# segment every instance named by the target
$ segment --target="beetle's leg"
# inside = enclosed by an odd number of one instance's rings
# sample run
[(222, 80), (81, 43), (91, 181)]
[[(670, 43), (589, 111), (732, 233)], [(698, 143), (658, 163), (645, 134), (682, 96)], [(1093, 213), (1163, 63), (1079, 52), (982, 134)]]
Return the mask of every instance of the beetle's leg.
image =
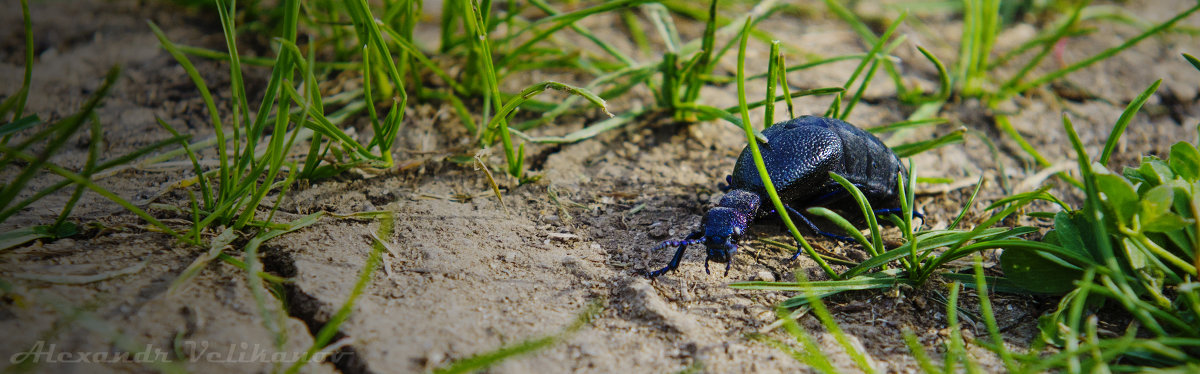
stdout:
[[(804, 215), (790, 206), (784, 205), (785, 209), (791, 214), (800, 218), (800, 220), (804, 222), (806, 226), (814, 232), (824, 236), (832, 238), (836, 240), (851, 242), (855, 240), (848, 237), (827, 232), (820, 229), (809, 219)], [(799, 250), (791, 257), (794, 259), (799, 256)]]
[[(883, 209), (878, 209), (874, 210), (875, 215), (888, 214), (893, 214), (899, 216), (903, 213), (902, 209), (898, 208), (887, 208)], [(925, 219), (925, 215), (915, 210), (912, 211), (913, 217), (922, 219), (922, 224)]]
[(684, 240), (677, 240), (679, 241), (671, 240), (665, 241), (661, 243), (655, 247), (650, 250), (655, 251), (659, 250), (668, 246), (685, 246), (702, 242), (702, 239), (686, 239)]
[(737, 249), (737, 245), (733, 243), (733, 249), (730, 254), (728, 259), (730, 260), (727, 262), (725, 272), (723, 276), (727, 277), (734, 259), (734, 255), (736, 255)]
[(703, 231), (698, 230), (686, 236), (685, 240), (677, 241), (667, 241), (654, 248), (656, 250), (669, 245), (677, 245), (678, 248), (671, 261), (666, 267), (649, 273), (649, 278), (654, 278), (677, 268), (682, 258), (684, 252), (688, 245), (698, 243), (703, 235)]
[(729, 192), (732, 187), (732, 175), (727, 175), (725, 179), (725, 183), (724, 184), (718, 183), (718, 188), (723, 192)]

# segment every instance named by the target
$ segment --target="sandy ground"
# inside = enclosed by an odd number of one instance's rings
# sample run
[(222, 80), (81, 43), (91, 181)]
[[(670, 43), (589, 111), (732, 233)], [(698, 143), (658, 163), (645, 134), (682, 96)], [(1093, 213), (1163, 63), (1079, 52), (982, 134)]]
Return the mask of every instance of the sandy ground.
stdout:
[[(809, 258), (788, 262), (788, 254), (753, 240), (739, 253), (728, 275), (704, 273), (702, 250), (688, 252), (678, 270), (652, 281), (644, 273), (665, 265), (671, 253), (649, 251), (656, 243), (688, 234), (721, 195), (718, 188), (745, 142), (739, 130), (723, 123), (681, 124), (655, 118), (572, 145), (530, 147), (530, 161), (543, 180), (523, 187), (507, 182), (503, 206), (492, 196), (482, 172), (447, 161), (465, 134), (447, 107), (418, 101), (409, 108), (396, 155), (402, 167), (376, 174), (354, 172), (299, 186), (285, 198), (279, 220), (291, 220), (318, 210), (341, 214), (385, 209), (397, 215), (391, 249), (339, 334), (337, 358), (305, 367), (312, 372), (419, 372), (508, 344), (561, 331), (591, 302), (606, 303), (594, 322), (556, 346), (502, 363), (495, 372), (667, 372), (695, 368), (708, 372), (796, 372), (804, 366), (782, 352), (746, 337), (775, 322), (774, 306), (790, 294), (732, 290), (729, 281), (823, 277)], [(137, 218), (97, 196), (87, 195), (72, 217), (82, 223), (99, 222), (74, 238), (34, 243), (0, 253), (0, 277), (15, 287), (0, 303), (0, 358), (10, 359), (27, 350), (116, 354), (149, 347), (198, 372), (265, 372), (278, 368), (268, 360), (221, 362), (210, 357), (301, 352), (343, 303), (368, 255), (378, 222), (327, 217), (311, 227), (268, 241), (261, 250), (265, 270), (294, 280), (269, 295), (268, 309), (287, 311), (283, 320), (260, 314), (243, 271), (218, 261), (208, 266), (183, 290), (167, 293), (167, 287), (205, 248), (187, 247), (148, 230)], [(37, 63), (29, 110), (51, 121), (74, 112), (114, 63), (125, 71), (98, 114), (105, 126), (104, 154), (118, 155), (170, 136), (153, 122), (158, 116), (199, 139), (212, 136), (199, 95), (185, 73), (159, 46), (143, 20), (154, 20), (177, 43), (218, 48), (224, 46), (214, 14), (162, 5), (145, 7), (129, 0), (33, 3)], [(1200, 76), (1178, 53), (1197, 53), (1198, 37), (1177, 33), (1149, 39), (1131, 50), (1068, 77), (1058, 94), (1038, 89), (1005, 105), (1017, 129), (1054, 163), (1073, 162), (1060, 122), (1060, 112), (1070, 113), (1090, 152), (1098, 152), (1124, 105), (1159, 77), (1165, 80), (1122, 139), (1112, 166), (1130, 164), (1143, 154), (1164, 155), (1174, 141), (1196, 138)], [(917, 369), (900, 335), (910, 328), (936, 356), (947, 335), (940, 280), (924, 287), (840, 295), (827, 300), (837, 319), (884, 371), (906, 372)], [(988, 216), (979, 207), (1004, 195), (995, 162), (1003, 163), (1014, 188), (1036, 171), (1017, 146), (991, 126), (990, 113), (969, 101), (950, 103), (943, 115), (953, 123), (910, 135), (909, 142), (965, 126), (997, 142), (1002, 156), (997, 161), (978, 138), (914, 157), (919, 175), (972, 180), (986, 173), (992, 181), (965, 221), (973, 225)], [(809, 14), (790, 14), (761, 25), (804, 51), (830, 55), (862, 52), (865, 48), (842, 22)], [(949, 63), (956, 54), (959, 20), (930, 14), (917, 26), (901, 27), (911, 41), (897, 50), (904, 76), (926, 87), (936, 87), (936, 75), (911, 44), (926, 46)], [(187, 168), (131, 168), (103, 177), (98, 183), (141, 205), (185, 206), (187, 196), (167, 187), (189, 175)], [(1031, 340), (1037, 316), (1052, 306), (1044, 299), (994, 294), (1008, 345), (1023, 348)], [(6, 11), (0, 19), (0, 97), (10, 96), (20, 85), (23, 50), (19, 11)], [(881, 74), (849, 121), (865, 127), (903, 120), (913, 109), (897, 103), (891, 83)], [(945, 227), (972, 191), (929, 189), (916, 199), (929, 227)], [(1101, 23), (1102, 31), (1068, 41), (1062, 60), (1074, 62), (1136, 35), (1137, 29)], [(848, 62), (792, 74), (789, 79), (802, 89), (841, 85), (855, 65)], [(46, 197), (4, 224), (3, 230), (50, 221), (69, 195)], [(32, 369), (43, 372), (140, 372), (148, 368), (132, 363), (42, 363)], [(218, 98), (228, 98), (227, 65), (194, 58)], [(82, 168), (89, 139), (83, 132), (53, 161), (68, 168)], [(1169, 0), (1130, 9), (1138, 16), (1157, 23), (1183, 8)], [(853, 365), (811, 316), (800, 320), (845, 369)], [(36, 280), (45, 275), (88, 275), (120, 270), (132, 273), (77, 285)], [(857, 247), (810, 236), (817, 249), (850, 259), (864, 256)], [(736, 104), (734, 86), (704, 88), (703, 102), (720, 107)], [(1034, 35), (1035, 25), (1021, 24), (1005, 31), (999, 43), (1002, 51)], [(599, 117), (569, 117), (538, 133), (563, 135)], [(616, 18), (597, 17), (584, 23), (617, 40), (623, 37)], [(753, 227), (751, 237), (788, 241), (785, 231), (770, 222)], [(549, 78), (572, 80), (553, 71), (511, 77), (513, 88)], [(825, 97), (797, 100), (797, 113), (821, 113), (830, 101)], [(615, 112), (651, 99), (642, 93), (612, 102)], [(248, 86), (261, 87), (269, 70), (248, 67)], [(188, 218), (163, 209), (151, 210), (174, 225)], [(752, 42), (751, 61), (763, 62), (766, 46)], [(694, 38), (703, 26), (683, 21), (680, 32)], [(980, 362), (993, 371), (998, 363), (976, 348)], [(964, 308), (975, 310), (974, 293), (966, 292)], [(731, 73), (734, 60), (726, 60), (717, 72)], [(226, 252), (240, 257), (243, 238)], [(278, 341), (266, 326), (276, 326), (286, 337)], [(33, 188), (55, 182), (45, 177), (34, 180)], [(966, 326), (963, 333), (973, 337), (981, 326)], [(1196, 28), (1200, 15), (1182, 22)], [(489, 160), (503, 161), (497, 150)]]

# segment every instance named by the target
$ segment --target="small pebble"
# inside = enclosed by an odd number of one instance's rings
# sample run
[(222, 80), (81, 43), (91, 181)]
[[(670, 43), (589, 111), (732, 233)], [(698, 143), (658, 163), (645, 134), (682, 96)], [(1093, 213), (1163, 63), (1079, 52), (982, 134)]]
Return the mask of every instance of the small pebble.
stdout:
[(776, 280), (774, 274), (765, 270), (761, 270), (756, 273), (755, 278), (762, 281), (772, 282)]

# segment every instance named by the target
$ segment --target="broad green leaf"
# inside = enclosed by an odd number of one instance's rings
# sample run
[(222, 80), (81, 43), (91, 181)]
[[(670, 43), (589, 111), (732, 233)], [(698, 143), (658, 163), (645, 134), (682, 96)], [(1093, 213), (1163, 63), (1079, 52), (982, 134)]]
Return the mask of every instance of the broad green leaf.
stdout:
[(1052, 260), (1047, 258), (1048, 254), (1034, 251), (1006, 250), (1001, 255), (1001, 264), (1006, 278), (1015, 284), (1027, 290), (1038, 293), (1059, 294), (1068, 292), (1074, 288), (1073, 282), (1081, 277), (1083, 272), (1079, 269), (1062, 266), (1060, 259)]
[(1200, 152), (1192, 145), (1187, 142), (1182, 141), (1173, 145), (1170, 150), (1169, 157), (1169, 166), (1177, 175), (1190, 182), (1200, 179)]
[(1059, 211), (1055, 217), (1055, 230), (1047, 234), (1043, 241), (1052, 244), (1048, 239), (1054, 234), (1053, 238), (1065, 249), (1074, 252), (1086, 254), (1087, 250), (1084, 246), (1081, 235), (1068, 213), (1064, 211)]
[(1094, 177), (1098, 188), (1101, 193), (1101, 200), (1110, 210), (1116, 214), (1122, 224), (1127, 224), (1130, 222), (1137, 211), (1138, 197), (1132, 185), (1123, 177), (1107, 172), (1106, 169), (1097, 168)]

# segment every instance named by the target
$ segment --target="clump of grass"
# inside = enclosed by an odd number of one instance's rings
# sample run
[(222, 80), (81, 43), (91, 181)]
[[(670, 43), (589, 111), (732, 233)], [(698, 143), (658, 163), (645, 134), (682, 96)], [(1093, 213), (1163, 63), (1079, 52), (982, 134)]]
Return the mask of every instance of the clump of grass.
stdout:
[[(965, 235), (911, 231), (911, 183), (902, 183), (902, 217), (889, 217), (903, 232), (906, 242), (901, 248), (879, 253), (877, 230), (872, 229), (872, 240), (868, 240), (837, 214), (812, 208), (810, 212), (828, 217), (846, 229), (874, 256), (829, 282), (743, 282), (732, 285), (738, 288), (798, 291), (802, 294), (783, 303), (784, 307), (801, 308), (793, 316), (807, 310), (822, 296), (850, 290), (890, 287), (900, 283), (918, 285), (947, 261), (988, 248), (1004, 248), (1001, 259), (1006, 277), (987, 281), (982, 275), (982, 267), (977, 256), (974, 279), (957, 274), (942, 274), (947, 278), (973, 285), (981, 295), (980, 310), (991, 341), (980, 345), (996, 353), (1010, 372), (1039, 372), (1056, 369), (1071, 372), (1120, 371), (1164, 367), (1186, 370), (1200, 364), (1195, 357), (1199, 348), (1200, 288), (1195, 281), (1198, 264), (1197, 218), (1200, 184), (1200, 151), (1191, 143), (1181, 141), (1172, 147), (1167, 161), (1147, 155), (1139, 165), (1116, 175), (1105, 167), (1114, 146), (1138, 109), (1160, 82), (1156, 82), (1137, 100), (1131, 103), (1116, 124), (1098, 161), (1091, 161), (1067, 116), (1062, 120), (1077, 154), (1085, 201), (1082, 208), (1072, 207), (1043, 189), (999, 200), (991, 208), (1009, 206)], [(1008, 292), (1065, 294), (1056, 310), (1040, 319), (1041, 336), (1028, 353), (1011, 352), (1004, 347), (989, 301), (985, 297), (989, 282), (997, 282)], [(1054, 215), (1055, 227), (1040, 242), (1020, 240), (1014, 237), (1032, 232), (1033, 228), (985, 229), (1032, 200), (1046, 200), (1064, 209)], [(1120, 337), (1101, 338), (1098, 331), (1099, 309), (1111, 303), (1134, 319)], [(925, 372), (952, 370), (962, 361), (972, 370), (960, 342), (948, 347), (944, 369), (937, 369), (914, 340), (909, 343)], [(1045, 342), (1062, 347), (1062, 352), (1047, 357), (1039, 352)], [(896, 260), (902, 268), (863, 274), (868, 269), (886, 266)], [(950, 307), (951, 343), (958, 341), (954, 336), (956, 312)], [(945, 251), (932, 252), (913, 249), (940, 246), (956, 242)], [(854, 194), (865, 212), (871, 212), (859, 194)], [(974, 243), (966, 245), (962, 238), (976, 238)], [(950, 300), (955, 300), (957, 287), (951, 289)], [(815, 360), (810, 352), (804, 360)]]
[[(188, 139), (183, 136), (176, 136), (150, 145), (125, 155), (101, 162), (99, 148), (102, 142), (102, 127), (94, 112), (104, 99), (119, 76), (120, 68), (114, 67), (109, 72), (101, 85), (83, 105), (78, 112), (54, 123), (46, 124), (36, 115), (21, 116), (21, 109), (7, 106), (0, 111), (0, 117), (6, 116), (10, 108), (17, 119), (0, 125), (0, 136), (4, 137), (0, 145), (0, 170), (13, 170), (17, 175), (0, 189), (0, 224), (35, 202), (74, 184), (75, 189), (53, 223), (15, 229), (0, 234), (0, 251), (34, 240), (44, 238), (55, 239), (78, 234), (78, 226), (67, 219), (86, 188), (116, 203), (145, 220), (159, 230), (177, 237), (182, 236), (137, 206), (96, 184), (89, 178), (93, 174), (129, 163), (149, 153), (168, 145), (177, 144)], [(83, 170), (77, 173), (49, 161), (84, 125), (90, 123), (91, 136), (87, 156)], [(28, 197), (20, 200), (19, 195), (24, 192), (30, 181), (45, 171), (58, 175), (62, 180), (38, 190)], [(9, 144), (12, 134), (42, 126), (17, 144)], [(27, 94), (23, 91), (13, 98)], [(23, 102), (19, 99), (11, 102)]]
[[(829, 353), (822, 351), (810, 334), (795, 321), (797, 317), (812, 313), (852, 360), (853, 368), (865, 373), (875, 373), (879, 371), (870, 356), (861, 346), (854, 344), (834, 319), (820, 298), (820, 287), (799, 276), (797, 282), (807, 300), (800, 313), (793, 313), (783, 306), (778, 311), (780, 326), (796, 343), (781, 341), (763, 334), (751, 334), (750, 338), (764, 342), (788, 354), (797, 360), (823, 373), (836, 373), (843, 368), (835, 368)], [(967, 352), (967, 342), (961, 333), (959, 297), (962, 284), (956, 281), (949, 284), (946, 302), (946, 324), (949, 334), (943, 344), (943, 362), (939, 365), (934, 362), (910, 329), (905, 329), (904, 338), (922, 373), (951, 373), (963, 370), (970, 373), (981, 372), (980, 363)], [(1040, 372), (1030, 369), (1039, 359), (1035, 348), (1031, 353), (1012, 352), (1006, 348), (1000, 335), (987, 293), (987, 281), (983, 275), (982, 258), (976, 254), (974, 264), (974, 284), (979, 298), (980, 310), (989, 333), (990, 342), (976, 341), (980, 345), (996, 353), (1003, 363), (1006, 370), (1013, 373), (1027, 373)], [(800, 349), (795, 349), (794, 344), (800, 345)]]
[[(1127, 168), (1120, 174), (1110, 172), (1105, 165), (1115, 144), (1142, 103), (1135, 100), (1120, 117), (1097, 162), (1089, 157), (1075, 132), (1069, 117), (1064, 114), (1063, 123), (1077, 155), (1085, 202), (1079, 209), (1056, 200), (1064, 210), (1056, 213), (1054, 230), (1045, 236), (1042, 243), (1061, 249), (1059, 253), (1043, 253), (1039, 256), (1005, 255), (1002, 259), (1008, 276), (1026, 289), (1043, 292), (1066, 293), (1056, 311), (1042, 318), (1040, 325), (1044, 339), (1072, 350), (1091, 345), (1092, 349), (1109, 348), (1100, 356), (1072, 358), (1072, 366), (1106, 367), (1117, 357), (1126, 357), (1132, 364), (1152, 366), (1197, 365), (1196, 354), (1200, 348), (1200, 285), (1195, 281), (1200, 263), (1200, 236), (1197, 215), (1200, 210), (1200, 151), (1190, 142), (1179, 142), (1172, 146), (1167, 161), (1146, 155), (1138, 167)], [(1112, 303), (1135, 319), (1121, 339), (1097, 339), (1088, 326), (1100, 307)], [(1146, 96), (1159, 86), (1156, 81), (1142, 96)], [(1061, 281), (1042, 283), (1049, 278)]]

